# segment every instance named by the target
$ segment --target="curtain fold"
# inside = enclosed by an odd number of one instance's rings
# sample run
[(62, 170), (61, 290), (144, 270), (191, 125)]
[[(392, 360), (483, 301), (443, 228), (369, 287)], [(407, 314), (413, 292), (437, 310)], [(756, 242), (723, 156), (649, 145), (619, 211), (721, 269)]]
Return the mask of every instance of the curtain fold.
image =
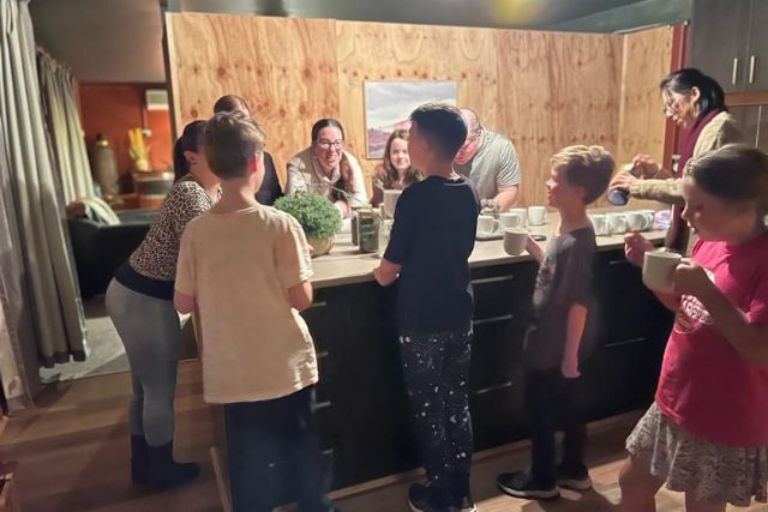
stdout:
[[(19, 236), (16, 243), (23, 267), (20, 271), (27, 289), (29, 302), (21, 308), (29, 310), (34, 325), (35, 345), (39, 362), (47, 366), (73, 359), (85, 359), (85, 331), (83, 310), (76, 283), (72, 258), (69, 250), (64, 211), (63, 193), (57, 189), (60, 184), (55, 171), (43, 114), (36, 61), (34, 36), (27, 0), (0, 0), (0, 15), (2, 19), (2, 38), (0, 99), (2, 103), (0, 110), (3, 144), (7, 154), (10, 190), (9, 203), (4, 206), (14, 215), (4, 214), (16, 224)], [(0, 237), (11, 245), (15, 241), (1, 230)]]
[(77, 199), (93, 197), (95, 193), (87, 151), (77, 106), (75, 81), (69, 69), (61, 65), (45, 52), (38, 50), (37, 54), (43, 105), (50, 134), (52, 147), (61, 188), (62, 197), (65, 205)]

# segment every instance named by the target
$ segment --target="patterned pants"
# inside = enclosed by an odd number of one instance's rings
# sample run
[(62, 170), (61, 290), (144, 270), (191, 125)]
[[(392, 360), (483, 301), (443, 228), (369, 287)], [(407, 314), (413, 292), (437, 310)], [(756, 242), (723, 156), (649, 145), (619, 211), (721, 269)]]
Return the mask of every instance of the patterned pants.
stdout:
[(447, 493), (453, 502), (469, 496), (469, 478), (473, 445), (473, 439), (468, 400), (472, 331), (470, 327), (462, 330), (428, 334), (408, 332), (401, 333), (399, 338), (406, 386), (409, 399), (413, 426), (421, 451), (422, 461), (432, 486)]

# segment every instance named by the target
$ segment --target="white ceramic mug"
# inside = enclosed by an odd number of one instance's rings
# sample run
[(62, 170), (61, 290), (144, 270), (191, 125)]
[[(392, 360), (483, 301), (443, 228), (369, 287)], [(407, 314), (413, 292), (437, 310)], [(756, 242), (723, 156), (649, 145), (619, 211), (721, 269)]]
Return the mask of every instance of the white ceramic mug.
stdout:
[(609, 235), (606, 214), (590, 214), (589, 218), (592, 223), (594, 231), (597, 236), (604, 236)]
[(650, 209), (645, 209), (641, 210), (637, 210), (644, 215), (645, 215), (648, 220), (648, 228), (646, 229), (650, 230), (653, 229), (654, 222), (655, 220), (655, 211)]
[(383, 190), (383, 200), (381, 206), (384, 217), (389, 218), (394, 218), (395, 211), (397, 202), (403, 190), (392, 189)]
[(477, 230), (477, 236), (484, 237), (489, 237), (494, 236), (500, 234), (501, 229), (499, 221), (492, 216), (488, 215), (481, 215), (478, 217)]
[(676, 268), (680, 263), (682, 259), (680, 254), (669, 252), (647, 251), (644, 255), (642, 278), (643, 282), (649, 289), (664, 292), (668, 292), (672, 290), (674, 285), (674, 273)]
[(524, 228), (526, 219), (525, 212), (523, 209), (522, 212), (518, 209), (499, 214), (499, 218), (502, 228)]
[(630, 211), (625, 214), (627, 230), (631, 232), (644, 231), (650, 228), (652, 222), (652, 218), (649, 219), (648, 215), (644, 212), (640, 211)]
[(503, 245), (506, 253), (513, 256), (520, 255), (525, 249), (528, 236), (528, 233), (526, 229), (514, 228), (504, 229), (503, 238)]
[(627, 231), (627, 227), (626, 216), (622, 213), (611, 213), (606, 216), (608, 230), (610, 234), (623, 234)]
[(539, 226), (545, 224), (547, 217), (547, 212), (546, 207), (542, 206), (528, 206), (528, 221), (531, 226)]

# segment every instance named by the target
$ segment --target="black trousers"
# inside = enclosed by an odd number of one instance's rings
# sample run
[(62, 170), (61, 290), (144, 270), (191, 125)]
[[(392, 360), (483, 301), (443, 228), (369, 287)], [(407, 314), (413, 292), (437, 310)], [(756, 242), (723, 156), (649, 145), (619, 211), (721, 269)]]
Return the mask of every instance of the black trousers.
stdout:
[(586, 427), (580, 420), (578, 409), (578, 391), (579, 379), (567, 379), (563, 377), (560, 368), (548, 370), (527, 370), (525, 398), (527, 414), (530, 422), (532, 446), (532, 475), (540, 483), (547, 485), (556, 483), (556, 462), (555, 435), (558, 430), (564, 430), (563, 458), (561, 464), (564, 469), (580, 469), (584, 467), (584, 455), (586, 444)]
[(270, 512), (287, 496), (295, 492), (300, 512), (327, 512), (332, 508), (325, 495), (329, 486), (326, 467), (323, 463), (317, 442), (310, 430), (310, 423), (314, 405), (314, 387), (309, 387), (288, 396), (271, 400), (225, 404), (225, 413), (230, 487), (234, 512)]
[(399, 337), (406, 388), (409, 399), (412, 424), (421, 451), (422, 461), (432, 486), (442, 492), (451, 503), (458, 503), (462, 499), (470, 496), (469, 479), (473, 447), (473, 439), (468, 397), (472, 331), (470, 327), (462, 330), (431, 334), (404, 332)]

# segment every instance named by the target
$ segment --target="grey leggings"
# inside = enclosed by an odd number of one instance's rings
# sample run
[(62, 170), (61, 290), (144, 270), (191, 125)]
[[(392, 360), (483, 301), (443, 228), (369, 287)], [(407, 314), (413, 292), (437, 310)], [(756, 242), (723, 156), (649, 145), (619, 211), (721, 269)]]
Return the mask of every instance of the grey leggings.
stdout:
[(150, 446), (162, 446), (172, 441), (174, 432), (174, 399), (176, 387), (177, 367), (181, 331), (179, 319), (172, 301), (154, 298), (131, 290), (113, 279), (106, 293), (106, 308), (123, 342), (130, 363), (133, 387), (133, 395), (130, 407), (130, 423), (131, 435), (143, 435)]

